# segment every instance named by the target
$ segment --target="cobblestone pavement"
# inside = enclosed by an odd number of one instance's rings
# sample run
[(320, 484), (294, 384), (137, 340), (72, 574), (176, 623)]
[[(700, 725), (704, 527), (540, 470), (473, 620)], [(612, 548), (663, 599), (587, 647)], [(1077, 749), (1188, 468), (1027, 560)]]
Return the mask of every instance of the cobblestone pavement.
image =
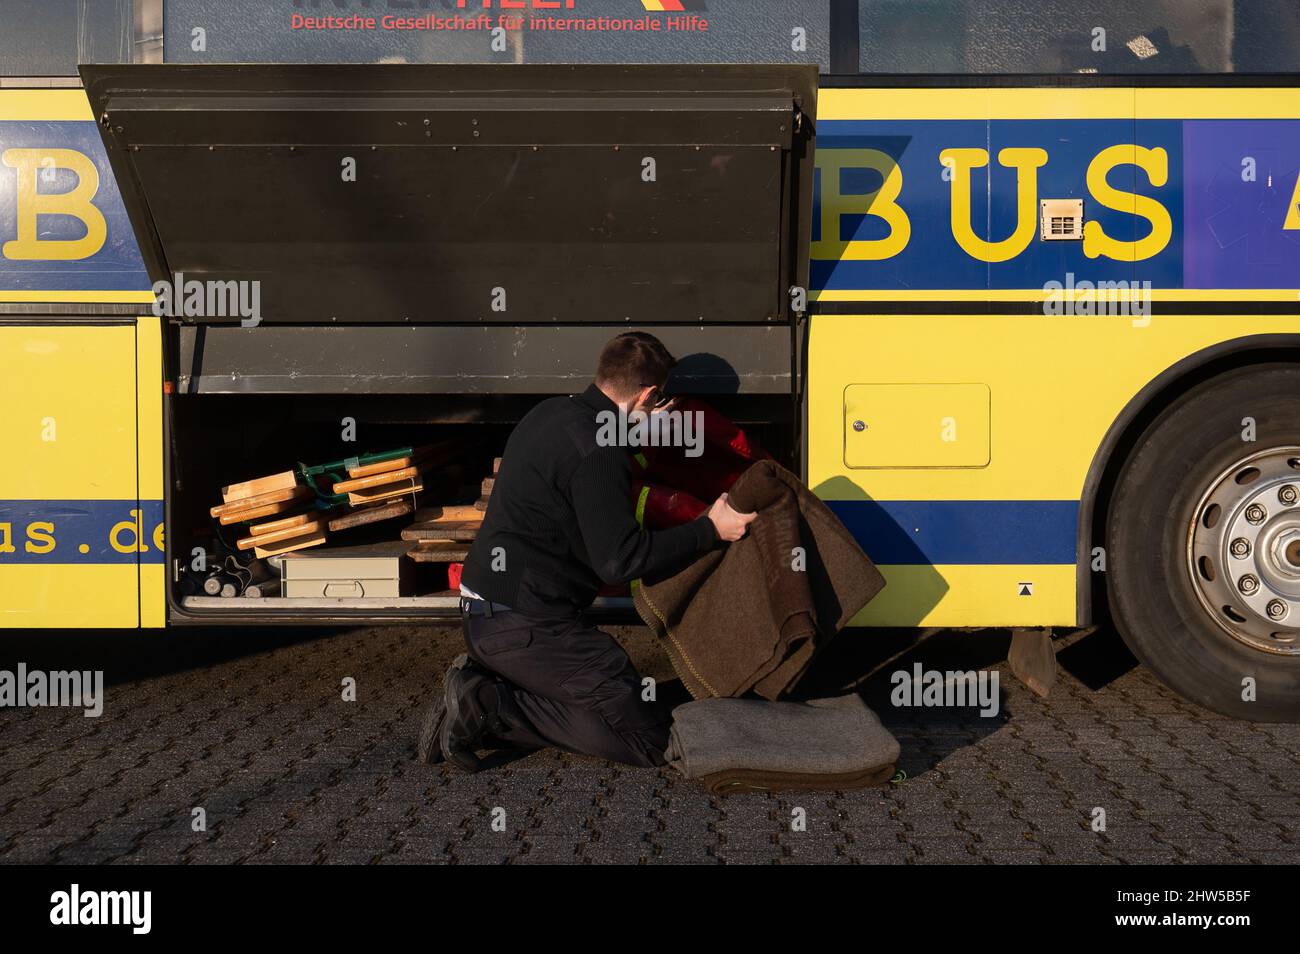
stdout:
[[(105, 669), (106, 701), (102, 718), (86, 718), (79, 709), (0, 709), (0, 861), (81, 863), (558, 862), (1162, 863), (1167, 862), (1300, 862), (1300, 727), (1231, 722), (1183, 702), (1134, 665), (1115, 635), (1103, 630), (1074, 641), (1058, 655), (1065, 671), (1048, 701), (1031, 696), (1006, 668), (1007, 633), (922, 634), (858, 631), (843, 634), (809, 681), (819, 695), (857, 684), (901, 741), (904, 779), (880, 790), (715, 797), (670, 770), (634, 769), (554, 752), (536, 753), (473, 776), (417, 764), (412, 757), (419, 717), (438, 675), (461, 646), (459, 628), (410, 626), (341, 630), (177, 630), (164, 634), (33, 634), (0, 637), (0, 669)], [(995, 668), (1001, 675), (1002, 713), (981, 719), (974, 710), (899, 710), (888, 705), (889, 673), (917, 662), (938, 669)], [(644, 629), (616, 630), (642, 670), (667, 680), (672, 674)], [(342, 700), (344, 677), (356, 679), (357, 701)], [(1105, 833), (1091, 830), (1094, 809), (1105, 810)], [(797, 808), (806, 810), (806, 831), (791, 830)], [(206, 832), (191, 828), (197, 807), (206, 814)], [(504, 831), (493, 831), (492, 816), (504, 808)]]

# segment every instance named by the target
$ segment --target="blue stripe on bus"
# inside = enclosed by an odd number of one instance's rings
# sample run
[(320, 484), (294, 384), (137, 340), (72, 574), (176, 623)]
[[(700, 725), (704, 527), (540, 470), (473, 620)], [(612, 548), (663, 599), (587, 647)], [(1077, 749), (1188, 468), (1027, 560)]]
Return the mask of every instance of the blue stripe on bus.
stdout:
[[(163, 563), (165, 554), (155, 544), (155, 533), (164, 521), (163, 500), (0, 500), (0, 567), (9, 564), (104, 564)], [(141, 532), (137, 538), (133, 511), (140, 511)]]
[[(826, 501), (875, 562), (888, 565), (911, 564), (991, 565), (1074, 564), (1078, 501), (862, 501)], [(18, 501), (0, 500), (0, 567), (7, 563), (104, 563), (163, 563), (164, 555), (154, 544), (154, 531), (163, 521), (163, 501), (103, 500)], [(142, 509), (142, 549), (137, 552), (131, 510)]]
[(973, 501), (859, 501), (825, 501), (873, 560), (881, 565), (918, 564), (980, 565), (1074, 564), (1076, 560), (1076, 539), (1079, 503), (1072, 500), (1038, 501), (977, 500)]
[[(25, 270), (9, 269), (0, 264), (0, 280), (5, 291), (29, 293), (33, 299), (42, 294), (67, 291), (108, 292), (148, 292), (153, 288), (144, 269), (99, 270), (93, 269)], [(151, 308), (151, 302), (142, 302), (144, 308)]]

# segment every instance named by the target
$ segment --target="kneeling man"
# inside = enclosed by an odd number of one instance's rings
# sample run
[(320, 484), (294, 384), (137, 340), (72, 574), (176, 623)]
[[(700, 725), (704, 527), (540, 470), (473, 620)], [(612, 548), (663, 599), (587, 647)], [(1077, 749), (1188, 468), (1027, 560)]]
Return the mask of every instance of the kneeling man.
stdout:
[(508, 440), (483, 524), (465, 562), (461, 591), (461, 609), (468, 654), (457, 658), (445, 675), (442, 691), (425, 716), (417, 749), (422, 762), (446, 760), (470, 772), (482, 767), (477, 750), (499, 748), (532, 749), (550, 746), (639, 766), (662, 765), (671, 717), (658, 703), (643, 700), (641, 678), (623, 649), (611, 636), (581, 620), (602, 584), (621, 584), (677, 569), (716, 545), (741, 539), (754, 514), (737, 514), (722, 495), (697, 521), (657, 533), (643, 530), (634, 519), (628, 449), (597, 438), (609, 414), (651, 413), (670, 406), (662, 391), (674, 360), (661, 342), (650, 334), (634, 332), (616, 336), (601, 351), (594, 383), (580, 395), (544, 400), (522, 419)]

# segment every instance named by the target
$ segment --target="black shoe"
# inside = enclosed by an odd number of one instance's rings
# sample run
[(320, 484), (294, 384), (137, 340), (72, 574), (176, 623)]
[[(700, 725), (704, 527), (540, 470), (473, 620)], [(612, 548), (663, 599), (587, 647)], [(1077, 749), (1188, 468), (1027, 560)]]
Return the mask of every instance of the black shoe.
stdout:
[(475, 753), (492, 727), (496, 726), (498, 721), (492, 713), (485, 712), (477, 696), (478, 688), (493, 677), (468, 659), (467, 654), (460, 654), (453, 662), (444, 676), (444, 712), (438, 730), (438, 738), (442, 755), (453, 764), (468, 772), (477, 772), (483, 765)]
[(417, 746), (417, 760), (424, 764), (436, 764), (444, 761), (440, 740), (442, 726), (446, 715), (445, 692), (442, 686), (438, 686), (434, 699), (426, 710), (420, 731)]

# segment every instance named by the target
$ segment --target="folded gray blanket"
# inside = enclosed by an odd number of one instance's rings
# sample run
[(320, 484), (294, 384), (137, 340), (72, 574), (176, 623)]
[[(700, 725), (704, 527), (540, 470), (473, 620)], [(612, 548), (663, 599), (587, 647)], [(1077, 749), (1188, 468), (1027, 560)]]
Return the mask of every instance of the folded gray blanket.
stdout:
[(802, 703), (726, 698), (703, 699), (677, 706), (665, 759), (688, 778), (703, 780), (710, 789), (721, 794), (731, 790), (834, 789), (885, 783), (892, 777), (900, 749), (898, 742), (857, 694)]

